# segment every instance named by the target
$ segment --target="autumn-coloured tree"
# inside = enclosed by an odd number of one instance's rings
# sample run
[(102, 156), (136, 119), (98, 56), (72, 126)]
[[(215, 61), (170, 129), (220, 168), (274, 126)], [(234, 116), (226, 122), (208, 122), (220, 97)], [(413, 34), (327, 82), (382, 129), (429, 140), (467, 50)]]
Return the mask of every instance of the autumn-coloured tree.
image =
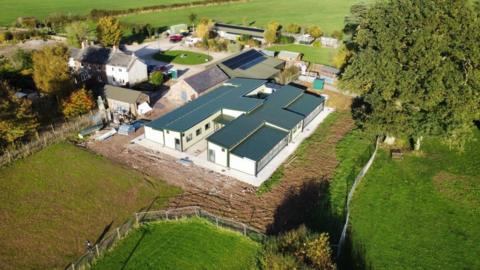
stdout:
[(42, 92), (48, 95), (53, 95), (57, 97), (57, 99), (66, 94), (71, 90), (72, 83), (70, 71), (68, 65), (69, 52), (67, 47), (62, 45), (56, 45), (54, 46), (48, 46), (39, 51), (34, 52), (32, 56), (33, 62), (33, 77), (36, 87)]
[(62, 112), (66, 118), (70, 118), (84, 114), (92, 110), (95, 106), (95, 102), (90, 93), (86, 89), (82, 88), (72, 92), (69, 97), (62, 102)]
[(119, 44), (123, 33), (121, 29), (120, 22), (116, 18), (108, 16), (109, 17), (104, 17), (100, 18), (98, 23), (97, 30), (97, 37), (99, 42), (104, 46), (115, 46)]
[(332, 253), (329, 242), (329, 237), (327, 233), (323, 233), (318, 236), (314, 238), (307, 241), (305, 251), (306, 258), (315, 269), (330, 270), (336, 269), (335, 265), (332, 261)]
[(4, 147), (12, 143), (21, 138), (27, 137), (33, 134), (38, 126), (38, 121), (31, 109), (31, 104), (30, 100), (17, 98), (14, 91), (9, 87), (8, 82), (0, 81), (0, 147)]
[(286, 30), (287, 32), (292, 33), (300, 33), (301, 29), (301, 26), (297, 24), (293, 23), (292, 23), (288, 25), (287, 24)]
[(332, 60), (334, 66), (337, 68), (341, 69), (346, 64), (348, 60), (352, 55), (352, 53), (344, 46), (342, 46), (334, 56)]
[(322, 36), (323, 36), (323, 32), (319, 26), (311, 26), (313, 27), (309, 27), (308, 32), (313, 38), (318, 38)]
[(280, 24), (278, 22), (274, 21), (271, 21), (267, 26), (264, 33), (264, 37), (265, 41), (269, 44), (275, 43), (278, 39), (279, 33)]
[(196, 36), (202, 39), (208, 39), (212, 37), (213, 33), (214, 22), (210, 19), (206, 18), (201, 18), (196, 28)]

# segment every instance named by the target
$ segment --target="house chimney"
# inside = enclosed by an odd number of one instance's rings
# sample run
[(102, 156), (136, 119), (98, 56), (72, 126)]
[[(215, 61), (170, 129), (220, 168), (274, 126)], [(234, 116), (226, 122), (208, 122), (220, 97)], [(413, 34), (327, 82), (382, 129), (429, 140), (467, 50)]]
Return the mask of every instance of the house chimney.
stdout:
[(112, 48), (113, 52), (117, 52), (118, 48), (116, 45), (113, 45)]
[(81, 42), (81, 49), (85, 49), (87, 46), (87, 41), (85, 40)]

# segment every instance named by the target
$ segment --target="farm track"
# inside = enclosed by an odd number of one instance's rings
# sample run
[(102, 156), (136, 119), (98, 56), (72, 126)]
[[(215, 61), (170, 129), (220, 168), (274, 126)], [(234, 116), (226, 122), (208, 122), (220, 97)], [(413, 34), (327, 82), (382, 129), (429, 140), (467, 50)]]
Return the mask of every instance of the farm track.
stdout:
[(169, 183), (183, 188), (184, 193), (172, 199), (169, 203), (169, 208), (173, 208), (189, 206), (199, 206), (212, 213), (239, 221), (266, 232), (275, 232), (302, 218), (305, 211), (312, 199), (321, 195), (324, 187), (327, 183), (338, 163), (335, 157), (335, 151), (336, 143), (353, 128), (354, 123), (348, 114), (344, 114), (324, 131), (326, 136), (313, 139), (302, 156), (298, 157), (285, 167), (283, 180), (269, 192), (257, 197), (254, 187), (219, 174), (194, 166), (184, 166), (177, 163), (175, 159), (163, 154), (155, 153), (135, 145), (130, 145), (122, 149), (118, 149), (118, 144), (112, 144), (111, 149), (100, 147), (94, 143), (89, 145), (90, 148), (113, 159), (143, 172), (150, 176), (162, 179)]

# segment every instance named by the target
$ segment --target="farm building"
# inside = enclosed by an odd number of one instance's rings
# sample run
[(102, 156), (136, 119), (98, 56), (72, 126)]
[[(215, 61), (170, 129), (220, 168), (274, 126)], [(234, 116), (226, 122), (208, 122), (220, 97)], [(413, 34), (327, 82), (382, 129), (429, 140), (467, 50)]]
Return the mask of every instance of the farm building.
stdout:
[(320, 41), (323, 47), (334, 48), (338, 48), (340, 44), (339, 40), (335, 38), (329, 37), (322, 37), (321, 36)]
[(230, 40), (236, 41), (239, 37), (244, 36), (249, 36), (263, 43), (264, 41), (264, 34), (265, 30), (260, 28), (250, 27), (235, 25), (230, 24), (216, 23), (214, 28), (220, 37)]
[(243, 172), (254, 176), (289, 143), (323, 110), (325, 98), (308, 93), (301, 89), (288, 85), (284, 86), (268, 84), (266, 80), (235, 78), (179, 108), (147, 124), (145, 130), (145, 138), (166, 147), (181, 151), (185, 151), (197, 144), (206, 143), (206, 158), (211, 162)]
[(302, 54), (298, 52), (295, 52), (282, 50), (278, 53), (277, 57), (282, 60), (287, 62), (288, 63), (294, 63), (301, 60), (302, 56)]
[(338, 75), (340, 72), (339, 70), (333, 67), (328, 66), (319, 64), (313, 64), (309, 67), (309, 71), (312, 73), (316, 73), (317, 74), (319, 78), (324, 79), (325, 83), (331, 84), (335, 84), (336, 83), (338, 79)]
[(190, 32), (189, 31), (187, 24), (176, 24), (178, 25), (173, 25), (169, 27), (168, 34), (173, 35), (181, 34), (186, 33)]
[(132, 115), (136, 117), (140, 115), (140, 113), (138, 109), (142, 104), (150, 102), (150, 97), (142, 92), (130, 89), (109, 85), (105, 85), (104, 90), (104, 94), (109, 108), (113, 114), (122, 115)]
[(223, 72), (227, 74), (229, 78), (240, 78), (263, 79), (273, 79), (278, 75), (285, 66), (285, 62), (277, 58), (267, 56), (254, 49), (250, 49), (233, 55), (214, 64), (218, 66)]
[(221, 69), (216, 66), (207, 69), (182, 80), (171, 86), (170, 91), (173, 94), (170, 94), (169, 98), (174, 99), (182, 103), (184, 103), (195, 99), (202, 94), (213, 88), (219, 84), (229, 79), (229, 78)]

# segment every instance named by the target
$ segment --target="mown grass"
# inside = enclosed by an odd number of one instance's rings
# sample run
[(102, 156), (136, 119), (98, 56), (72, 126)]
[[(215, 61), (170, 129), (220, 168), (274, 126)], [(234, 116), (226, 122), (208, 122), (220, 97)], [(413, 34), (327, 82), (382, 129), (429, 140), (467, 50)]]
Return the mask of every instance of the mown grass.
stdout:
[(138, 0), (134, 1), (122, 0), (117, 1), (113, 0), (84, 0), (80, 1), (76, 0), (50, 0), (46, 1), (28, 0), (0, 0), (0, 25), (8, 26), (14, 22), (19, 17), (35, 16), (39, 19), (43, 19), (49, 15), (56, 13), (61, 14), (66, 14), (83, 15), (88, 13), (93, 9), (106, 9), (110, 10), (115, 9), (124, 9), (138, 7), (149, 6), (161, 4), (166, 4), (188, 2), (191, 0)]
[(352, 202), (351, 223), (352, 249), (356, 259), (355, 269), (367, 268), (376, 269), (480, 269), (480, 210), (480, 131), (475, 130), (476, 140), (466, 145), (464, 154), (451, 150), (434, 139), (429, 139), (424, 143), (422, 155), (407, 154), (403, 160), (392, 160), (387, 150), (380, 150), (373, 165), (359, 187)]
[(188, 269), (255, 269), (257, 255), (260, 245), (246, 237), (229, 230), (216, 228), (213, 224), (198, 218), (176, 221), (165, 221), (148, 224), (130, 234), (124, 239), (109, 253), (94, 265), (93, 270), (122, 269), (173, 269), (177, 270)]
[(101, 236), (102, 232), (113, 228), (132, 216), (133, 212), (146, 208), (162, 208), (169, 198), (178, 194), (181, 190), (156, 179), (149, 178), (136, 171), (125, 168), (104, 158), (67, 143), (61, 143), (46, 148), (41, 151), (0, 170), (0, 219), (2, 224), (0, 228), (0, 269), (63, 269), (67, 263), (74, 260), (85, 251), (84, 242), (88, 239), (93, 243)]
[(275, 51), (277, 52), (283, 50), (297, 52), (304, 54), (302, 60), (307, 61), (313, 63), (328, 65), (332, 65), (332, 60), (334, 56), (337, 51), (336, 49), (328, 48), (322, 48), (324, 47), (317, 48), (310, 46), (298, 44), (290, 44), (286, 45), (277, 45), (269, 47), (267, 50)]
[[(252, 0), (242, 3), (234, 3), (225, 5), (190, 8), (171, 11), (164, 11), (152, 13), (131, 15), (121, 18), (122, 21), (132, 23), (149, 23), (156, 26), (162, 26), (188, 22), (188, 15), (193, 12), (197, 14), (199, 18), (206, 17), (222, 22), (229, 23), (242, 24), (244, 21), (251, 25), (263, 27), (271, 21), (277, 21), (285, 25), (292, 23), (296, 23), (304, 25), (319, 25), (325, 33), (330, 34), (335, 30), (340, 30), (343, 28), (344, 18), (349, 12), (350, 6), (360, 1), (355, 0), (300, 0), (296, 1), (286, 0)], [(373, 0), (367, 0), (366, 3), (373, 2)]]
[(212, 57), (208, 55), (201, 53), (179, 50), (172, 50), (170, 51), (160, 52), (154, 55), (153, 58), (159, 61), (169, 63), (173, 63), (185, 65), (193, 65), (202, 64), (211, 61)]

